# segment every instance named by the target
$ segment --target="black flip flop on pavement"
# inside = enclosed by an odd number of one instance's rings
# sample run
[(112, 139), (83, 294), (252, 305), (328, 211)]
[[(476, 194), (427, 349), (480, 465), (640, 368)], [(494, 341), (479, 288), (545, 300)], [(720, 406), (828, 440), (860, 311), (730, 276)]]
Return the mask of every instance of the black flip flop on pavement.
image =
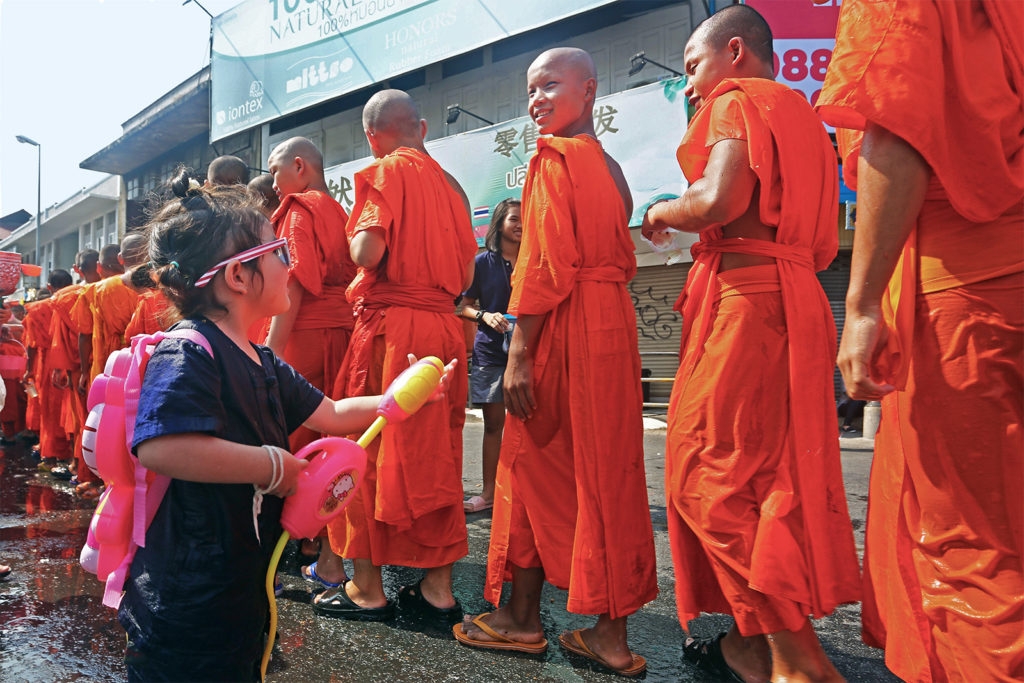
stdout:
[(373, 608), (363, 607), (354, 602), (347, 594), (345, 588), (347, 581), (340, 586), (329, 589), (319, 594), (314, 598), (312, 606), (314, 613), (324, 616), (359, 621), (389, 621), (395, 616), (395, 607), (393, 602), (389, 600), (385, 606)]
[(432, 604), (423, 596), (421, 588), (422, 581), (414, 585), (401, 587), (398, 596), (398, 603), (403, 613), (410, 613), (442, 623), (449, 626), (462, 621), (463, 615), (463, 608), (457, 599), (455, 605), (449, 608), (439, 608)]

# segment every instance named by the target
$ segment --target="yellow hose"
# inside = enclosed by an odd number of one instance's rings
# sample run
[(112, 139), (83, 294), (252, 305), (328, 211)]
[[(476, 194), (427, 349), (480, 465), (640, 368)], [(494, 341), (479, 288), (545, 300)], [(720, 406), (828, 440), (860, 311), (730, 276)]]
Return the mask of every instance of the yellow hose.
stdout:
[(270, 616), (268, 637), (261, 663), (261, 680), (266, 681), (266, 672), (276, 636), (277, 618), (276, 597), (274, 591), (274, 579), (279, 561), (291, 534), (284, 530), (272, 554), (265, 582), (265, 586), (269, 604)]
[[(261, 680), (266, 681), (266, 671), (271, 655), (276, 635), (277, 617), (276, 598), (274, 594), (274, 577), (285, 546), (290, 537), (288, 532), (284, 530), (272, 554), (266, 577), (265, 584), (270, 610), (270, 630), (261, 663)], [(357, 444), (364, 449), (381, 431), (387, 423), (387, 419), (379, 415), (358, 440)]]

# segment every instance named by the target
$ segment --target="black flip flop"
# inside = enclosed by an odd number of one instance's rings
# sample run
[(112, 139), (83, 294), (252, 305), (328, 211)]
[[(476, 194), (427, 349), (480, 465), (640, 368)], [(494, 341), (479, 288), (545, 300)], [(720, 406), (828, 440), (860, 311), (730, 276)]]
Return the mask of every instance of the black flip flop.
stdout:
[(347, 581), (340, 586), (326, 590), (315, 598), (312, 605), (314, 613), (324, 616), (359, 621), (387, 621), (393, 618), (395, 612), (394, 603), (390, 600), (384, 607), (371, 608), (363, 607), (354, 602), (347, 594), (345, 588)]
[(416, 613), (421, 616), (449, 624), (454, 624), (463, 620), (463, 608), (456, 598), (455, 606), (448, 608), (440, 608), (432, 604), (423, 596), (421, 588), (422, 581), (414, 585), (402, 587), (398, 594), (398, 602), (403, 612), (407, 611)]
[(683, 644), (683, 659), (708, 673), (715, 676), (717, 680), (735, 683), (745, 683), (744, 679), (726, 663), (721, 647), (721, 640), (726, 636), (726, 631), (715, 637), (710, 639), (691, 638), (691, 642)]

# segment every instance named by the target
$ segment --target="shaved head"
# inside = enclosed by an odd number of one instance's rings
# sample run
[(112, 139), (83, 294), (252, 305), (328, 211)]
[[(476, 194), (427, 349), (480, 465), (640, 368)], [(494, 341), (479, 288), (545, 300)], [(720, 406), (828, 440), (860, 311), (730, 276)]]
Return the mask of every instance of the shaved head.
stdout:
[(399, 90), (391, 89), (381, 91), (373, 95), (364, 107), (362, 115), (363, 126), (366, 130), (385, 135), (399, 137), (414, 136), (418, 134), (421, 117), (419, 110), (414, 100), (406, 92)]
[(126, 268), (133, 268), (147, 261), (148, 259), (148, 240), (142, 233), (134, 232), (126, 235), (121, 243), (120, 253)]
[(207, 173), (207, 179), (211, 185), (245, 185), (249, 179), (249, 168), (245, 161), (238, 157), (229, 155), (216, 157), (209, 165)]
[(302, 159), (316, 170), (322, 173), (323, 169), (323, 158), (321, 152), (312, 141), (304, 137), (293, 137), (277, 145), (270, 155), (271, 165), (276, 161), (292, 161), (297, 157)]
[(125, 271), (125, 268), (118, 259), (118, 256), (121, 252), (121, 245), (106, 245), (99, 250), (99, 266), (104, 276), (108, 275), (119, 274)]
[(773, 39), (771, 29), (762, 15), (748, 5), (730, 5), (717, 12), (700, 24), (693, 33), (689, 42), (704, 41), (713, 49), (721, 49), (734, 37), (740, 37), (749, 51), (762, 62), (770, 66), (773, 62)]
[(536, 57), (527, 72), (544, 67), (564, 73), (571, 74), (583, 81), (592, 78), (596, 79), (596, 71), (593, 60), (590, 54), (583, 49), (568, 47), (561, 47), (548, 50)]

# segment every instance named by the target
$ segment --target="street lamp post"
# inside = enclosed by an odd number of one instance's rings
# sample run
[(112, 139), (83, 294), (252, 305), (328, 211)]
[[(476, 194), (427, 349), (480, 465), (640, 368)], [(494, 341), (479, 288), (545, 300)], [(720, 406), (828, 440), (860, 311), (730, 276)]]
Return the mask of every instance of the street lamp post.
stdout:
[(35, 260), (36, 264), (42, 266), (42, 262), (40, 250), (41, 212), (41, 144), (23, 135), (17, 135), (16, 138), (19, 143), (24, 143), (37, 147), (37, 207), (35, 237)]

